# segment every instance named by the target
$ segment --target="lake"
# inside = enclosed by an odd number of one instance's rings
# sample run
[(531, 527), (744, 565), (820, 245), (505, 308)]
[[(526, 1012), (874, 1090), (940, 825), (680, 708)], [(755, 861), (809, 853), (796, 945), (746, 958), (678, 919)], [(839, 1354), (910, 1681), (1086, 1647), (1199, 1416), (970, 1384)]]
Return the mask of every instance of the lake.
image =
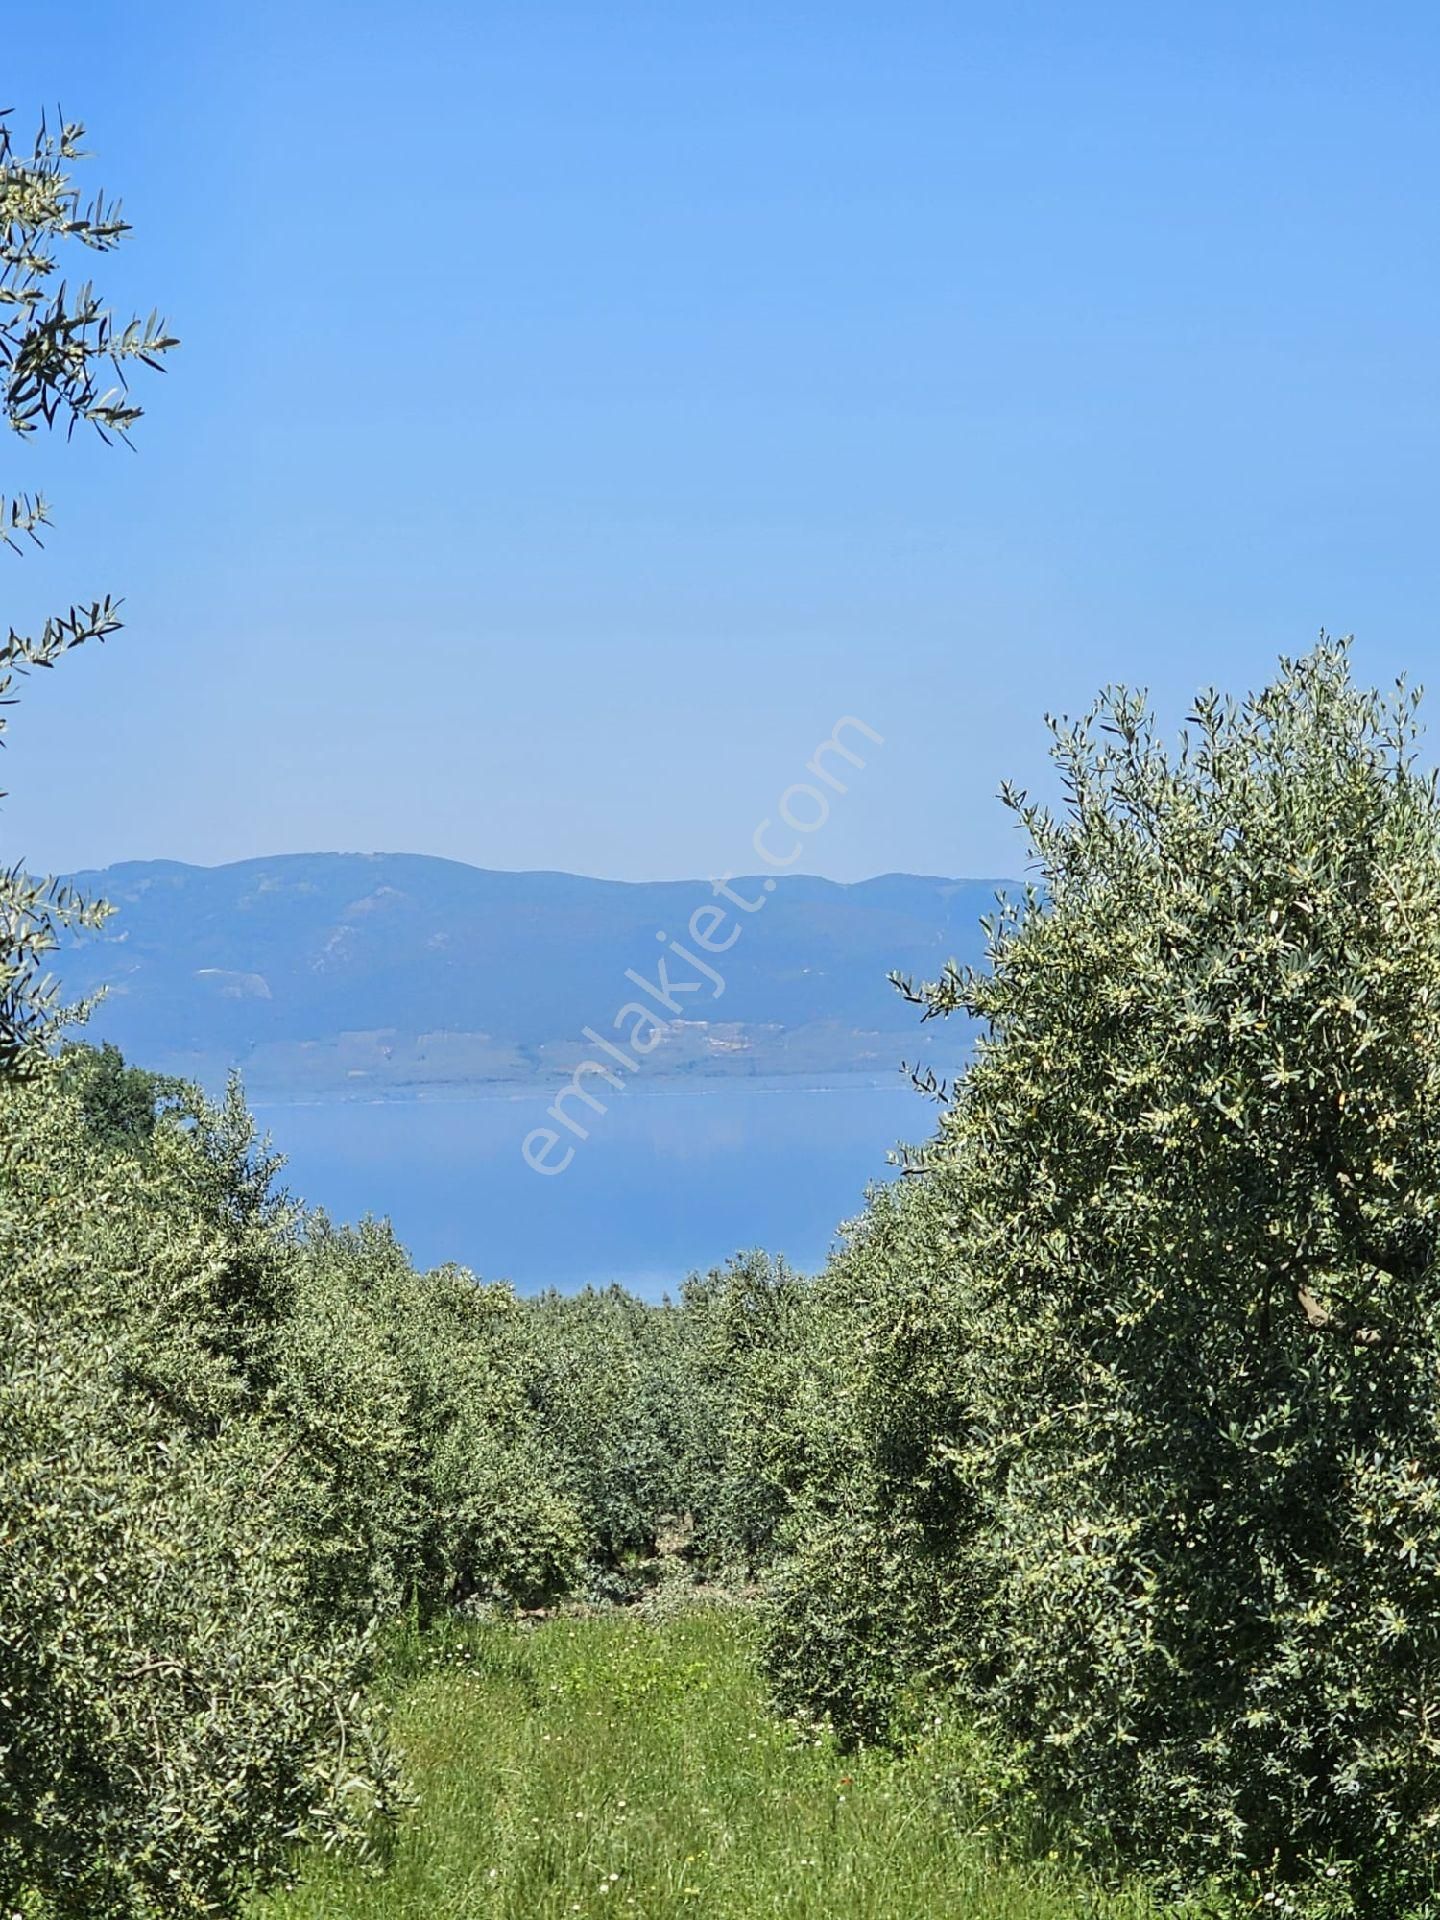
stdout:
[(736, 1251), (760, 1246), (809, 1271), (823, 1263), (839, 1222), (859, 1212), (867, 1183), (895, 1175), (885, 1156), (899, 1140), (922, 1140), (934, 1130), (935, 1107), (899, 1080), (886, 1085), (838, 1082), (814, 1088), (775, 1083), (740, 1088), (715, 1082), (630, 1089), (587, 1123), (592, 1131), (563, 1173), (547, 1177), (530, 1170), (520, 1155), (525, 1133), (543, 1123), (550, 1094), (499, 1088), (465, 1098), (254, 1105), (257, 1121), (288, 1160), (282, 1184), (340, 1220), (385, 1214), (419, 1266), (456, 1260), (486, 1279), (511, 1279), (521, 1292), (618, 1282), (649, 1299), (674, 1290), (688, 1272), (719, 1264)]

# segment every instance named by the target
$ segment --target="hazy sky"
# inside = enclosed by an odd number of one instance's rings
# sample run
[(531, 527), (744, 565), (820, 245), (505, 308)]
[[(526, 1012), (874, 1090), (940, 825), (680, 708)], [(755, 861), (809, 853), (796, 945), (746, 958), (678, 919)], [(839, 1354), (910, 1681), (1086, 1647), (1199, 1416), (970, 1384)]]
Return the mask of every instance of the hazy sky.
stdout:
[(1002, 775), (1039, 785), (1046, 709), (1075, 711), (1108, 679), (1147, 683), (1171, 718), (1200, 683), (1245, 687), (1322, 628), (1354, 632), (1367, 676), (1435, 675), (1440, 543), (1436, 537), (1440, 13), (1419, 4), (1006, 5), (476, 4), (72, 3), (7, 26), (3, 94), (22, 123), (46, 100), (89, 122), (93, 180), (123, 194), (136, 238), (95, 272), (117, 303), (160, 304), (185, 341), (128, 453), (11, 447), (0, 487), (45, 482), (59, 522), (43, 558), (0, 561), (1, 614), (22, 623), (62, 598), (124, 593), (127, 633), (26, 690), (5, 762), (5, 856), (60, 868), (163, 855), (205, 862), (298, 849), (402, 849), (635, 878), (754, 868), (749, 835), (842, 713), (885, 737), (804, 864), (844, 880), (884, 870), (1013, 873), (1020, 849), (993, 792)]

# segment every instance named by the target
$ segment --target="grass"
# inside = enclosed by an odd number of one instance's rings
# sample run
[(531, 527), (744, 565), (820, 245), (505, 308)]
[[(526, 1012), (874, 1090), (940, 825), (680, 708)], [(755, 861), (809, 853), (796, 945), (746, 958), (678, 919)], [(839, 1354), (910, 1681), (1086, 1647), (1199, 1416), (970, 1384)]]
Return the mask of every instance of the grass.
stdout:
[(975, 1756), (961, 1729), (938, 1728), (907, 1755), (841, 1754), (827, 1738), (805, 1737), (767, 1713), (747, 1616), (739, 1609), (707, 1606), (653, 1621), (630, 1614), (555, 1619), (536, 1626), (479, 1625), (452, 1629), (427, 1643), (395, 1686), (395, 1725), (419, 1799), (383, 1872), (365, 1872), (319, 1857), (306, 1862), (297, 1887), (253, 1903), (253, 1920), (550, 1920), (550, 1916), (704, 1916), (704, 1920), (754, 1920), (769, 1914), (812, 1920), (1060, 1920), (1140, 1920), (1149, 1910), (1136, 1895), (1105, 1896), (1054, 1861), (1006, 1862), (998, 1856), (974, 1781)]

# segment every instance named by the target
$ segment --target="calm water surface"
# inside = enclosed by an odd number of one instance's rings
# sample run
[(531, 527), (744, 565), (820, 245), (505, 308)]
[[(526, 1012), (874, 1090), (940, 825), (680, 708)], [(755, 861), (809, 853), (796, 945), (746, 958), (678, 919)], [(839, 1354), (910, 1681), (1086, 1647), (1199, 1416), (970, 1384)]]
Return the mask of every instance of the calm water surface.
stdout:
[(487, 1279), (509, 1278), (522, 1291), (617, 1281), (651, 1299), (742, 1248), (764, 1247), (808, 1271), (822, 1264), (839, 1222), (859, 1212), (866, 1183), (894, 1175), (885, 1155), (898, 1141), (924, 1139), (933, 1129), (935, 1109), (905, 1084), (733, 1088), (712, 1083), (697, 1088), (633, 1088), (599, 1117), (563, 1174), (538, 1176), (523, 1162), (519, 1145), (530, 1128), (543, 1123), (550, 1094), (501, 1090), (475, 1097), (366, 1103), (255, 1104), (256, 1117), (288, 1162), (283, 1180), (293, 1193), (343, 1219), (387, 1214), (414, 1259), (423, 1267), (455, 1259)]

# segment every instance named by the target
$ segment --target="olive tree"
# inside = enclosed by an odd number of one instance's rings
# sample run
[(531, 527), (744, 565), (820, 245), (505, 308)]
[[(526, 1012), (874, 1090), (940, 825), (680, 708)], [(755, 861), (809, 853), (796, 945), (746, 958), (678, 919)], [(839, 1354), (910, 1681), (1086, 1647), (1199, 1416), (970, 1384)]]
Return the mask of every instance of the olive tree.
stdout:
[(275, 1356), (288, 1348), (298, 1253), (282, 1206), (267, 1197), (268, 1168), (235, 1108), (210, 1110), (192, 1092), (143, 1103), (141, 1082), (110, 1058), (75, 1048), (44, 1078), (0, 1087), (7, 1133), (20, 1147), (0, 1176), (0, 1904), (85, 1920), (236, 1914), (252, 1885), (286, 1872), (294, 1845), (307, 1839), (365, 1847), (397, 1807), (395, 1771), (376, 1712), (363, 1698), (375, 1661), (370, 1618), (315, 1609), (311, 1567), (325, 1540), (307, 1537), (276, 1484), (309, 1443), (276, 1378)]
[(929, 1015), (961, 1014), (975, 1023), (976, 1049), (900, 1196), (887, 1198), (846, 1254), (856, 1315), (840, 1457), (873, 1546), (847, 1558), (843, 1595), (825, 1537), (844, 1539), (845, 1513), (818, 1488), (781, 1579), (776, 1661), (791, 1697), (855, 1715), (848, 1675), (869, 1673), (860, 1721), (882, 1726), (910, 1685), (948, 1688), (1026, 1757), (1031, 1778), (1079, 1837), (1182, 1885), (1259, 1877), (1300, 1890), (1317, 1910), (1411, 1911), (1440, 1865), (1440, 806), (1418, 752), (1416, 698), (1358, 688), (1346, 644), (1326, 641), (1245, 702), (1201, 697), (1176, 747), (1163, 743), (1141, 697), (1111, 691), (1085, 720), (1053, 729), (1064, 802), (1052, 811), (1009, 791), (1039, 868), (1033, 889), (994, 915), (986, 964), (908, 989)]
[[(777, 1704), (803, 1721), (826, 1720), (845, 1743), (903, 1740), (956, 1678), (957, 1663), (972, 1644), (976, 1605), (974, 1500), (955, 1463), (968, 1429), (968, 1318), (954, 1280), (941, 1177), (877, 1185), (822, 1275), (805, 1287), (803, 1313), (789, 1315), (770, 1378), (783, 1389), (759, 1420), (741, 1400), (727, 1435), (732, 1475), (743, 1492), (753, 1478), (771, 1495), (772, 1518), (764, 1562), (765, 1665)], [(772, 1463), (768, 1473), (755, 1475), (757, 1449)]]
[[(127, 370), (138, 364), (154, 368), (177, 343), (156, 314), (118, 323), (88, 280), (77, 285), (57, 279), (63, 255), (74, 249), (109, 252), (129, 231), (117, 204), (98, 192), (87, 200), (73, 181), (72, 168), (82, 157), (80, 124), (42, 125), (29, 147), (17, 146), (5, 116), (0, 114), (0, 415), (21, 441), (42, 430), (88, 428), (107, 438), (125, 438), (142, 413), (126, 386)], [(100, 924), (106, 909), (53, 882), (33, 880), (18, 860), (0, 870), (0, 1073), (12, 1075), (34, 1063), (56, 1030), (59, 1008), (43, 965), (65, 926)], [(14, 703), (17, 679), (33, 670), (51, 668), (68, 650), (110, 636), (121, 624), (116, 600), (108, 596), (58, 611), (31, 633), (0, 623), (0, 709)], [(0, 542), (16, 552), (40, 538), (51, 517), (48, 502), (35, 492), (0, 492)], [(0, 712), (0, 743), (7, 722)]]
[(409, 1605), (421, 1622), (460, 1604), (534, 1605), (569, 1591), (578, 1576), (583, 1522), (526, 1391), (532, 1363), (529, 1316), (507, 1285), (484, 1284), (455, 1266), (417, 1273), (387, 1224), (368, 1219), (357, 1228), (336, 1227), (318, 1212), (307, 1217), (298, 1256), (296, 1297), (276, 1333), (266, 1404), (292, 1437), (267, 1479), (267, 1498), (302, 1545), (311, 1604), (322, 1619), (392, 1614)]
[(612, 1575), (627, 1562), (653, 1555), (664, 1519), (680, 1512), (686, 1504), (679, 1458), (682, 1385), (678, 1366), (676, 1309), (645, 1304), (616, 1285), (602, 1290), (587, 1287), (572, 1295), (545, 1294), (524, 1304), (524, 1336), (528, 1394), (559, 1480), (568, 1489), (582, 1519), (592, 1574)]
[(1344, 1864), (1355, 1897), (1393, 1902), (1397, 1875), (1425, 1879), (1440, 1859), (1440, 1306), (1434, 1279), (1440, 1204), (1440, 815), (1434, 778), (1418, 761), (1415, 697), (1402, 687), (1388, 700), (1353, 684), (1346, 645), (1325, 642), (1244, 703), (1202, 697), (1176, 750), (1162, 744), (1140, 698), (1116, 691), (1082, 723), (1055, 729), (1065, 802), (1058, 814), (1010, 794), (1034, 847), (1042, 885), (992, 924), (989, 965), (919, 990), (928, 1013), (963, 1009), (981, 1028), (977, 1057), (944, 1117), (932, 1157), (949, 1168), (955, 1261), (962, 1272), (971, 1430), (965, 1467), (984, 1510), (996, 1587), (970, 1672), (1002, 1727), (1029, 1740), (1035, 1771), (1056, 1797), (1143, 1861), (1190, 1878), (1262, 1869), (1301, 1881), (1320, 1857)]

